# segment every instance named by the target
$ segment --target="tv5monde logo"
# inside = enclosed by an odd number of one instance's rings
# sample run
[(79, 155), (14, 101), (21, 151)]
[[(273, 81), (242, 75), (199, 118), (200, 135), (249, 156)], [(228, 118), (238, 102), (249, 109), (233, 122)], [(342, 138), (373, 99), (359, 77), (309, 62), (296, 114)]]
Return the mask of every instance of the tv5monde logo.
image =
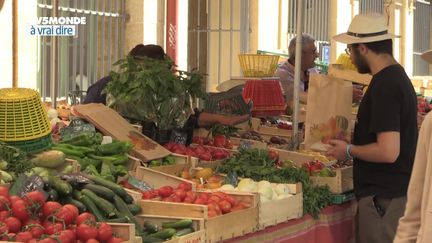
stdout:
[(78, 25), (86, 25), (86, 17), (38, 17), (36, 21), (34, 21), (38, 24), (30, 24), (29, 31), (30, 35), (35, 36), (70, 36), (77, 37), (77, 29)]

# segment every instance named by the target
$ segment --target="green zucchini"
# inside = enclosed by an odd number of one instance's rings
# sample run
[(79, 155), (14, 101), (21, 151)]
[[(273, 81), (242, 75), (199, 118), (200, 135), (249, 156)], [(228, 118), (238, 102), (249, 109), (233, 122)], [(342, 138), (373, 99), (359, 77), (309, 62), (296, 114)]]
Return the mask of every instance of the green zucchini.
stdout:
[[(133, 202), (133, 198), (124, 190), (124, 188), (119, 185), (115, 183), (104, 179), (98, 176), (92, 175), (88, 175), (87, 177), (92, 180), (97, 184), (103, 186), (104, 186), (110, 189), (116, 194), (125, 200), (126, 203), (129, 203)], [(132, 199), (131, 202), (129, 202), (130, 200), (131, 199)]]
[(176, 230), (172, 228), (165, 228), (167, 229), (163, 229), (155, 233), (149, 235), (148, 237), (152, 237), (157, 238), (164, 240), (169, 238), (173, 236), (176, 232)]
[(51, 185), (58, 193), (66, 196), (71, 194), (73, 190), (71, 185), (67, 182), (57, 177), (53, 176), (49, 176), (49, 181)]
[(193, 228), (189, 227), (188, 228), (180, 229), (182, 230), (177, 230), (175, 234), (173, 235), (178, 237), (182, 236), (192, 233), (195, 231)]
[(120, 217), (118, 218), (108, 219), (107, 222), (114, 223), (128, 223), (129, 221), (130, 220), (126, 217)]
[(192, 220), (190, 219), (184, 219), (180, 220), (172, 222), (163, 222), (162, 225), (163, 228), (168, 228), (181, 229), (190, 227), (192, 224)]
[(159, 229), (160, 227), (156, 224), (151, 223), (147, 221), (146, 222), (145, 220), (144, 225), (145, 230), (149, 232), (150, 233), (156, 233)]
[(144, 238), (143, 236), (143, 241), (141, 242), (146, 243), (157, 243), (164, 242), (164, 240), (162, 240), (162, 239), (149, 236), (145, 236)]
[(109, 217), (112, 217), (119, 214), (117, 210), (115, 207), (113, 207), (115, 206), (105, 199), (98, 196), (93, 192), (87, 189), (82, 189), (81, 192), (84, 195), (90, 198), (95, 204), (98, 208), (104, 212), (105, 212), (105, 215)]
[(95, 216), (97, 221), (102, 222), (106, 220), (102, 213), (100, 211), (97, 207), (95, 203), (88, 197), (85, 195), (81, 195), (81, 200), (88, 210), (89, 211)]
[(88, 184), (84, 186), (84, 188), (90, 190), (99, 196), (104, 198), (108, 200), (112, 200), (114, 198), (115, 194), (111, 189), (106, 188), (106, 187), (94, 184)]
[(128, 218), (129, 218), (130, 222), (135, 224), (135, 226), (136, 234), (139, 236), (143, 235), (143, 231), (139, 225), (140, 225), (137, 221), (134, 216), (130, 211), (126, 203), (117, 195), (115, 195), (114, 200), (114, 204), (118, 210), (118, 211), (120, 214), (120, 216), (124, 216)]
[(141, 213), (142, 208), (138, 205), (134, 204), (129, 204), (127, 205), (129, 209), (129, 210), (133, 215), (137, 215), (137, 214)]

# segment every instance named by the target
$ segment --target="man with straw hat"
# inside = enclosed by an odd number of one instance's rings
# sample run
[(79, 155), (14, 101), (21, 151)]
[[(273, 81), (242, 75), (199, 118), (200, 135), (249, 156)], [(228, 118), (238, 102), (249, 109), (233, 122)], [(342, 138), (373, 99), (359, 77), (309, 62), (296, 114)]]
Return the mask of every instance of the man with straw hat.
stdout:
[(392, 52), (392, 34), (388, 33), (387, 18), (382, 15), (374, 13), (356, 15), (350, 25), (347, 32), (333, 37), (335, 41), (346, 43), (347, 47), (346, 51), (350, 56), (352, 62), (357, 68), (359, 73), (369, 73), (373, 76), (368, 89), (364, 95), (359, 107), (354, 133), (353, 144), (348, 144), (344, 141), (331, 139), (330, 144), (334, 146), (327, 152), (339, 160), (354, 159), (354, 192), (358, 201), (358, 206), (356, 218), (356, 243), (381, 243), (392, 242), (396, 231), (399, 218), (403, 215), (406, 202), (406, 194), (414, 160), (417, 138), (417, 100), (415, 92), (410, 80), (402, 67), (394, 58)]
[[(400, 219), (394, 243), (427, 243), (432, 242), (432, 213), (431, 195), (432, 197), (432, 145), (432, 113), (429, 113), (424, 120), (420, 130), (412, 175), (408, 188), (406, 209), (403, 217)], [(422, 58), (431, 64), (432, 64), (432, 49), (422, 54)]]

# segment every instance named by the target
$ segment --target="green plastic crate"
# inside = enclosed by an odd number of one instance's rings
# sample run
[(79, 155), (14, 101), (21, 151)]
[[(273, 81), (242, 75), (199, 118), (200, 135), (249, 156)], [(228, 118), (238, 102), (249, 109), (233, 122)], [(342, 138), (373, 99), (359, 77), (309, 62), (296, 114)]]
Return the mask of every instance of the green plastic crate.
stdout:
[(333, 194), (332, 197), (332, 204), (342, 204), (346, 202), (348, 202), (354, 199), (355, 197), (355, 195), (353, 191), (342, 194)]

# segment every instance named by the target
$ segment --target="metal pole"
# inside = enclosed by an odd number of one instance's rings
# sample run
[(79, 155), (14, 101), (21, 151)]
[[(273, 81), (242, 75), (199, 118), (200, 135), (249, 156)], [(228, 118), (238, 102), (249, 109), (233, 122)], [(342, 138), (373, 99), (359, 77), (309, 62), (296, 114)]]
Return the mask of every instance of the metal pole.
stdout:
[(302, 15), (303, 9), (302, 11), (303, 0), (299, 0), (301, 1), (297, 1), (297, 24), (296, 28), (297, 32), (296, 37), (297, 35), (296, 42), (295, 62), (294, 85), (293, 100), (294, 104), (293, 123), (293, 137), (295, 144), (295, 149), (297, 149), (299, 140), (298, 139), (299, 132), (298, 127), (299, 120), (298, 122), (299, 112), (299, 91), (301, 71), (302, 44), (301, 38), (302, 32)]
[(18, 0), (13, 0), (12, 5), (12, 22), (13, 26), (12, 31), (12, 38), (13, 62), (13, 72), (12, 87), (14, 88), (18, 87)]
[[(51, 104), (53, 109), (56, 109), (57, 105), (56, 104), (57, 100), (57, 96), (58, 68), (58, 37), (56, 36), (52, 36), (51, 39), (52, 44), (51, 53), (51, 73), (50, 82), (51, 80), (50, 90)], [(58, 16), (58, 0), (53, 0), (52, 3), (53, 3), (52, 14), (53, 18)]]

